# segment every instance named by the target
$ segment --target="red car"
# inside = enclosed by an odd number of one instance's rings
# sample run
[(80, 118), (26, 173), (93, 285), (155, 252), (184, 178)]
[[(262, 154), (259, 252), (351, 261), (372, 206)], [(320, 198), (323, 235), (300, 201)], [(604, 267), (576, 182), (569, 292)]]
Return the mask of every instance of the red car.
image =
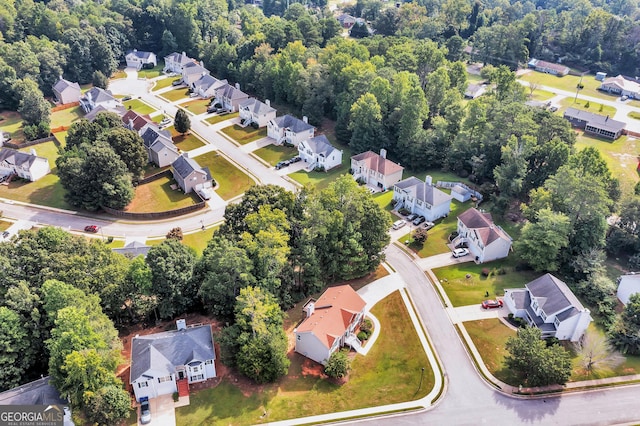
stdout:
[(94, 233), (98, 232), (99, 228), (97, 225), (89, 225), (84, 228), (85, 233), (86, 232)]
[(482, 308), (486, 309), (497, 308), (502, 308), (503, 306), (503, 301), (499, 299), (495, 299), (497, 300), (486, 300), (482, 302)]

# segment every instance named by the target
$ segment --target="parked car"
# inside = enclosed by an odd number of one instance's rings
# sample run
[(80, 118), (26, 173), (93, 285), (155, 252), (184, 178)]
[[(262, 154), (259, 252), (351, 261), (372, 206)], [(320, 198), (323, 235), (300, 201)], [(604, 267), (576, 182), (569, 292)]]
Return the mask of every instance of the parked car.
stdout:
[(147, 424), (151, 422), (151, 416), (150, 407), (148, 399), (145, 398), (145, 399), (141, 401), (140, 410), (140, 423), (143, 424)]
[(178, 86), (182, 84), (183, 83), (182, 79), (177, 79), (172, 82), (172, 86)]
[(9, 231), (5, 231), (2, 233), (2, 237), (4, 238), (6, 238), (10, 235)]
[(159, 123), (161, 127), (162, 126), (166, 126), (170, 124), (171, 123), (171, 119), (167, 117), (166, 117)]
[(406, 225), (406, 221), (404, 220), (397, 220), (397, 221), (393, 223), (392, 228), (395, 230), (399, 229), (405, 226)]
[(407, 216), (407, 220), (411, 222), (412, 221), (419, 216), (417, 215), (419, 214), (413, 213), (412, 213)]
[(423, 227), (423, 228), (427, 229), (434, 226), (436, 225), (432, 222), (428, 221), (427, 221), (422, 225)]
[(99, 230), (99, 227), (96, 225), (89, 225), (84, 228), (85, 233), (86, 232), (95, 233)]
[(275, 169), (278, 170), (282, 169), (282, 168), (286, 167), (291, 163), (287, 160), (283, 161), (281, 161), (276, 164)]
[(556, 112), (558, 109), (559, 108), (555, 106), (551, 106), (549, 109), (550, 112)]
[(458, 248), (454, 250), (453, 249), (452, 255), (453, 253), (453, 257), (457, 258), (465, 256), (469, 254), (469, 250), (465, 248)]
[(490, 299), (491, 300), (486, 300), (482, 302), (482, 307), (483, 309), (502, 308), (503, 306), (503, 301), (499, 299), (492, 300)]
[(218, 110), (219, 108), (214, 107), (216, 106), (211, 105), (207, 107), (207, 113), (211, 113), (218, 112)]
[(413, 220), (413, 224), (417, 226), (424, 222), (427, 219), (423, 216), (418, 216)]
[(122, 101), (123, 102), (128, 101), (132, 99), (132, 97), (130, 96), (125, 96), (121, 99)]
[(294, 163), (300, 162), (302, 159), (301, 157), (297, 156), (293, 158), (290, 161), (291, 164)]

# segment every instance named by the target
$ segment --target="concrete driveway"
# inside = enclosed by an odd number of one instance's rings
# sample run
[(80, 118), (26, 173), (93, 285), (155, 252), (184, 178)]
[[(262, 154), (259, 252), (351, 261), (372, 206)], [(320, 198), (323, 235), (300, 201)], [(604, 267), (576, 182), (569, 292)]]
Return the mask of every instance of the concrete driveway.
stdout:
[(415, 262), (422, 270), (438, 268), (451, 265), (460, 263), (469, 262), (473, 261), (473, 257), (471, 254), (458, 258), (454, 258), (451, 252), (440, 254), (417, 260)]
[(169, 394), (159, 396), (150, 400), (150, 407), (152, 419), (149, 425), (162, 426), (172, 426), (176, 424), (175, 412), (173, 396)]
[(481, 307), (481, 303), (477, 303), (477, 304), (447, 309), (452, 322), (455, 324), (468, 321), (473, 321), (507, 316), (509, 312), (506, 307), (491, 309), (484, 309)]

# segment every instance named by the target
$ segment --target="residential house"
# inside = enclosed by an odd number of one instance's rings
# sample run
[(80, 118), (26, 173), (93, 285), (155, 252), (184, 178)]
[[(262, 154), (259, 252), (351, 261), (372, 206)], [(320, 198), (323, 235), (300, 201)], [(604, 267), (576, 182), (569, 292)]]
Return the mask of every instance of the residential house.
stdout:
[(240, 90), (240, 86), (237, 82), (235, 86), (227, 84), (217, 89), (214, 104), (218, 103), (221, 104), (224, 109), (230, 112), (234, 112), (239, 111), (240, 104), (247, 100), (249, 96), (245, 93)]
[(33, 182), (38, 180), (50, 172), (50, 166), (47, 158), (37, 156), (35, 149), (31, 149), (29, 153), (22, 152), (7, 148), (0, 148), (0, 176), (16, 175), (19, 177)]
[(151, 124), (155, 124), (149, 115), (142, 115), (132, 110), (128, 110), (122, 117), (122, 121), (124, 126), (130, 130), (133, 130), (139, 133), (143, 127), (147, 126)]
[(573, 108), (568, 108), (564, 113), (564, 118), (568, 120), (573, 126), (582, 129), (586, 132), (608, 139), (614, 140), (620, 137), (625, 129), (626, 123), (610, 119), (608, 115), (606, 116), (601, 115)]
[(592, 320), (589, 310), (584, 307), (565, 283), (556, 277), (548, 273), (524, 285), (526, 288), (516, 289), (505, 289), (504, 303), (514, 316), (526, 320), (530, 326), (536, 326), (542, 331), (543, 338), (554, 337), (560, 340), (569, 340), (573, 342), (578, 342)]
[(622, 96), (627, 96), (634, 99), (640, 99), (640, 83), (636, 80), (630, 80), (625, 78), (621, 75), (604, 79), (600, 85), (599, 89), (604, 91)]
[(351, 157), (351, 169), (355, 180), (362, 181), (366, 184), (386, 190), (390, 188), (402, 179), (403, 167), (391, 161), (386, 158), (387, 151), (382, 148), (379, 155), (371, 151), (364, 152)]
[(472, 190), (465, 185), (460, 183), (454, 185), (451, 189), (451, 194), (452, 198), (460, 202), (466, 202), (474, 196)]
[(465, 89), (464, 97), (468, 99), (474, 99), (480, 96), (486, 92), (488, 87), (487, 84), (477, 84), (469, 83), (466, 90)]
[[(62, 423), (56, 422), (48, 422), (44, 421), (38, 423), (45, 424), (61, 424), (65, 426), (73, 426), (74, 424), (71, 418), (71, 412), (69, 409), (69, 401), (62, 397), (60, 393), (50, 382), (50, 377), (46, 376), (37, 380), (27, 383), (0, 393), (0, 405), (5, 406), (22, 406), (26, 405), (33, 406), (41, 406), (32, 408), (40, 409), (42, 413), (47, 412), (51, 413), (54, 412), (61, 417)], [(37, 424), (38, 422), (18, 420), (12, 423), (19, 424)], [(13, 422), (9, 421), (3, 421), (7, 424)]]
[(216, 358), (211, 329), (210, 325), (187, 327), (184, 320), (177, 320), (177, 330), (133, 337), (131, 344), (131, 355), (130, 382), (137, 401), (144, 397), (150, 398), (178, 392), (179, 382), (191, 384), (200, 382), (216, 377), (215, 358)]
[(227, 84), (227, 80), (218, 80), (214, 77), (209, 74), (203, 74), (199, 79), (195, 81), (190, 85), (192, 92), (197, 94), (201, 97), (207, 99), (214, 97), (217, 90)]
[(60, 75), (60, 78), (53, 87), (52, 90), (57, 103), (62, 104), (67, 104), (72, 103), (79, 102), (81, 95), (81, 88), (77, 82), (70, 82), (64, 79)]
[(154, 126), (148, 126), (141, 135), (144, 145), (147, 150), (149, 162), (153, 163), (159, 167), (165, 167), (174, 163), (180, 156), (179, 149), (173, 144), (170, 132), (164, 130), (160, 130)]
[(108, 110), (113, 109), (122, 105), (120, 101), (113, 96), (110, 91), (102, 89), (98, 87), (93, 87), (80, 97), (79, 101), (85, 113), (88, 113), (98, 106), (101, 106)]
[(187, 153), (184, 153), (180, 156), (172, 163), (172, 172), (176, 181), (184, 193), (189, 193), (194, 190), (197, 192), (211, 188), (213, 180), (208, 167), (201, 168), (196, 161), (190, 158), (188, 158)]
[(450, 207), (452, 196), (444, 192), (432, 185), (432, 180), (431, 176), (426, 176), (425, 182), (413, 176), (396, 183), (393, 188), (394, 191), (393, 198), (396, 202), (395, 208), (405, 208), (411, 212), (425, 217), (426, 221), (434, 221), (437, 219), (448, 216), (450, 211)]
[(170, 72), (178, 74), (182, 74), (183, 67), (187, 64), (195, 62), (195, 60), (187, 56), (185, 52), (180, 53), (174, 52), (169, 55), (164, 57), (165, 65), (163, 71), (166, 72)]
[(295, 351), (321, 364), (325, 364), (332, 354), (345, 345), (358, 349), (360, 343), (355, 334), (357, 328), (364, 318), (366, 303), (348, 284), (329, 288), (317, 300), (311, 299), (304, 305), (303, 310), (307, 317), (294, 329), (295, 341)]
[(336, 18), (339, 22), (342, 27), (345, 28), (350, 29), (356, 22), (356, 18), (348, 14), (343, 13)]
[(635, 274), (631, 274), (623, 275), (619, 277), (617, 281), (618, 285), (617, 294), (618, 299), (625, 305), (627, 305), (631, 296), (635, 294), (640, 294), (640, 274)]
[(130, 258), (134, 258), (141, 255), (146, 258), (148, 252), (152, 247), (137, 241), (133, 241), (123, 247), (119, 248), (113, 248), (112, 250), (113, 252), (121, 254)]
[(249, 98), (240, 104), (239, 105), (239, 116), (245, 125), (256, 123), (259, 128), (264, 127), (272, 120), (276, 118), (276, 110), (270, 106), (270, 101), (266, 100), (264, 103), (254, 98)]
[(298, 147), (299, 156), (307, 163), (311, 169), (320, 168), (326, 171), (339, 166), (342, 164), (342, 156), (343, 152), (333, 147), (325, 135), (320, 135), (300, 143)]
[(98, 105), (87, 113), (84, 117), (87, 121), (93, 122), (96, 118), (98, 114), (103, 113), (112, 113), (116, 114), (121, 117), (126, 114), (127, 110), (123, 105), (118, 105), (114, 107), (110, 106)]
[(605, 80), (607, 76), (607, 73), (605, 72), (597, 72), (595, 78), (596, 81), (601, 81), (601, 82)]
[(567, 75), (570, 71), (569, 67), (560, 64), (547, 62), (533, 58), (528, 62), (528, 67), (536, 70), (536, 71), (550, 74), (558, 76), (563, 76)]
[(283, 116), (277, 117), (269, 121), (267, 125), (267, 136), (276, 140), (276, 144), (281, 144), (285, 142), (298, 146), (300, 142), (314, 137), (315, 128), (309, 124), (306, 116), (303, 116), (302, 120), (287, 114)]
[(185, 64), (182, 68), (182, 80), (187, 86), (191, 87), (191, 85), (205, 75), (209, 74), (209, 70), (208, 70), (202, 65), (195, 61)]
[(499, 226), (494, 223), (490, 213), (482, 212), (474, 208), (467, 210), (458, 216), (457, 229), (458, 235), (452, 242), (454, 247), (466, 244), (471, 254), (474, 256), (477, 263), (481, 263), (507, 257), (511, 248), (512, 242), (512, 238)]
[(143, 68), (152, 68), (157, 66), (157, 57), (153, 52), (139, 51), (135, 48), (134, 50), (127, 52), (125, 56), (127, 67), (137, 68), (135, 70), (139, 70)]

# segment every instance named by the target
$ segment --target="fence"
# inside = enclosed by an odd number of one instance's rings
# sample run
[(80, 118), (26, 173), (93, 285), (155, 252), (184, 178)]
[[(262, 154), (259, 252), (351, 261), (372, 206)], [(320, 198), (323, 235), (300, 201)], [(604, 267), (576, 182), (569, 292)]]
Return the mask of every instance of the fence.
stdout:
[(78, 102), (74, 102), (70, 103), (57, 105), (51, 108), (51, 112), (55, 112), (58, 111), (72, 108), (81, 104)]
[(138, 213), (112, 209), (105, 206), (100, 207), (107, 213), (116, 217), (134, 220), (150, 220), (165, 219), (179, 216), (203, 209), (207, 204), (202, 200), (196, 204), (177, 209), (167, 211), (159, 212)]
[(53, 135), (48, 137), (24, 142), (18, 144), (11, 142), (3, 142), (3, 146), (14, 149), (21, 149), (27, 147), (36, 145), (52, 141), (59, 145), (59, 142), (55, 135)]
[(52, 128), (50, 129), (51, 133), (52, 133), (62, 132), (67, 130), (71, 127), (69, 126), (58, 126), (60, 127)]
[(468, 191), (480, 201), (482, 201), (483, 197), (481, 193), (475, 188), (473, 188), (468, 185), (461, 182), (460, 182), (437, 181), (436, 186), (437, 187), (449, 188), (453, 188), (454, 186), (458, 185), (467, 190)]
[(636, 137), (640, 138), (640, 134), (639, 132), (635, 132), (627, 129), (624, 129), (622, 133), (632, 137)]
[(148, 183), (159, 179), (163, 177), (172, 177), (171, 169), (167, 169), (147, 177), (143, 178), (138, 181), (138, 185), (140, 185)]

